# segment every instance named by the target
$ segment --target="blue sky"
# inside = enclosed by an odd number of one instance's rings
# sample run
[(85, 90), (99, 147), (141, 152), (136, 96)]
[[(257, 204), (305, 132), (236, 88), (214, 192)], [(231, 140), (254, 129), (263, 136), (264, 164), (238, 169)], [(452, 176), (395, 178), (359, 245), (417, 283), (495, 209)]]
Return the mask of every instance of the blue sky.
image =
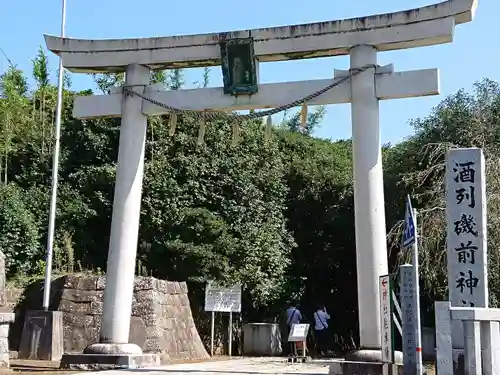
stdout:
[[(161, 36), (214, 32), (332, 20), (388, 12), (427, 5), (438, 1), (412, 0), (354, 0), (350, 1), (310, 0), (306, 3), (287, 0), (256, 0), (241, 2), (226, 0), (169, 2), (160, 0), (139, 1), (125, 0), (67, 0), (67, 36), (82, 38), (115, 38)], [(379, 53), (379, 64), (393, 63), (397, 71), (430, 68), (440, 68), (441, 96), (417, 98), (381, 102), (381, 125), (383, 142), (396, 143), (413, 132), (407, 120), (417, 117), (423, 117), (446, 96), (462, 88), (470, 90), (474, 82), (485, 77), (498, 80), (500, 76), (498, 65), (500, 58), (500, 49), (495, 31), (500, 2), (493, 0), (480, 0), (475, 20), (471, 23), (456, 27), (455, 40), (452, 44), (383, 53)], [(0, 27), (0, 46), (16, 65), (31, 74), (31, 60), (35, 55), (39, 45), (44, 45), (43, 33), (58, 35), (60, 31), (60, 0), (2, 0), (2, 7)], [(349, 64), (347, 56), (332, 58), (261, 64), (261, 83), (325, 78), (332, 77), (334, 69), (347, 69)], [(349, 105), (328, 106), (325, 122), (315, 135), (321, 137), (334, 139), (349, 138), (351, 134)], [(72, 82), (75, 89), (94, 87), (91, 77), (72, 74)], [(220, 68), (214, 67), (211, 74), (211, 86), (221, 86)], [(192, 69), (186, 75), (188, 85), (201, 78), (201, 71)], [(51, 54), (50, 59), (54, 82), (58, 60)], [(7, 61), (0, 57), (0, 72), (7, 67)]]

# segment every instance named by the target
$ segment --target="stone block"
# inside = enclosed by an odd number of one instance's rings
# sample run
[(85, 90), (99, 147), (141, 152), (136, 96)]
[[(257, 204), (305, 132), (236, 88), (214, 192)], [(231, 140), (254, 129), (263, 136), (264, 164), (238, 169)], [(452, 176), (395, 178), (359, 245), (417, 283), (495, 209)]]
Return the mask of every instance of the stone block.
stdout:
[(167, 294), (171, 295), (175, 294), (175, 283), (173, 282), (167, 282), (167, 286), (166, 291)]
[(103, 291), (105, 290), (106, 282), (106, 277), (104, 276), (100, 276), (96, 278), (96, 291)]
[(70, 312), (74, 314), (83, 314), (83, 315), (92, 313), (91, 312), (91, 306), (89, 302), (74, 302), (67, 300), (61, 300), (59, 306), (59, 311), (68, 312)]
[(134, 286), (134, 291), (138, 291), (151, 290), (157, 289), (158, 284), (156, 279), (149, 277), (138, 277), (135, 279)]
[(93, 316), (89, 315), (76, 314), (74, 313), (68, 312), (64, 312), (63, 317), (63, 322), (64, 326), (73, 327), (79, 327), (83, 328), (92, 327), (94, 324), (94, 320)]
[(9, 368), (10, 364), (9, 351), (9, 339), (8, 339), (10, 323), (14, 321), (15, 317), (15, 314), (10, 312), (10, 307), (7, 301), (6, 287), (5, 266), (5, 255), (0, 250), (0, 369), (4, 369)]
[(6, 288), (5, 265), (5, 255), (0, 250), (0, 311), (4, 311), (7, 312), (8, 305), (7, 301)]
[(0, 325), (2, 333), (2, 336), (0, 336), (0, 369), (4, 369), (9, 368), (10, 364), (10, 356), (8, 335), (9, 323), (13, 321), (15, 316), (13, 313), (0, 313), (1, 321)]
[[(192, 359), (205, 359), (209, 358), (196, 329), (191, 311), (185, 283), (178, 283), (147, 277), (139, 277), (135, 279), (129, 341), (137, 345), (145, 352), (160, 353), (161, 359), (167, 358), (174, 360), (187, 358)], [(62, 321), (60, 332), (62, 336), (64, 353), (76, 353), (81, 352), (90, 345), (99, 342), (104, 291), (106, 281), (104, 276), (74, 275), (58, 278), (60, 286), (58, 291), (60, 298), (56, 299), (53, 307), (60, 312)], [(29, 347), (27, 356), (33, 358), (34, 355)], [(0, 324), (0, 338), (3, 331)]]
[(188, 290), (187, 283), (185, 282), (181, 282), (180, 284), (179, 282), (180, 287), (180, 291), (182, 294), (186, 294), (186, 295), (188, 294)]
[(144, 302), (137, 302), (132, 304), (132, 315), (134, 316), (138, 316), (151, 315), (156, 314), (156, 306), (155, 306), (150, 302), (142, 301)]
[(63, 343), (63, 313), (59, 311), (29, 311), (26, 313), (19, 353), (19, 358), (24, 359), (29, 359), (53, 361), (60, 361), (64, 350)]
[(148, 339), (146, 332), (147, 328), (142, 318), (138, 317), (131, 317), (131, 320), (129, 336), (129, 342), (133, 343), (137, 345), (144, 350)]
[(91, 291), (75, 289), (63, 289), (61, 299), (64, 300), (76, 302), (98, 302), (102, 301), (104, 291), (98, 290), (91, 290)]
[(89, 291), (96, 290), (97, 285), (96, 280), (97, 282), (97, 277), (90, 275), (80, 275), (74, 274), (76, 275), (71, 275), (65, 276), (64, 283), (64, 289), (77, 289), (86, 291), (91, 290)]
[(102, 302), (91, 302), (90, 305), (89, 313), (93, 315), (100, 315), (102, 314), (103, 304)]

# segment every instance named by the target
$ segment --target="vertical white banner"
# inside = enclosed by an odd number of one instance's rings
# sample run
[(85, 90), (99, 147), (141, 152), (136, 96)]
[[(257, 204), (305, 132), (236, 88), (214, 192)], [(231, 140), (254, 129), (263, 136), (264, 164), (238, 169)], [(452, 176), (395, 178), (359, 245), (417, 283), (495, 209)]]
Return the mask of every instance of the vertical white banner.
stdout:
[(401, 303), (403, 331), (402, 339), (402, 343), (404, 367), (404, 375), (417, 375), (417, 359), (416, 354), (417, 348), (415, 336), (416, 322), (416, 311), (413, 268), (415, 268), (409, 264), (400, 266), (400, 285)]
[(391, 305), (392, 291), (390, 277), (389, 275), (384, 275), (379, 277), (380, 304), (381, 310), (380, 317), (381, 315), (381, 333), (382, 355), (382, 363), (394, 363), (393, 335), (392, 322), (392, 303)]
[[(488, 307), (487, 247), (485, 162), (482, 150), (478, 148), (465, 148), (463, 149), (452, 149), (448, 151), (446, 159), (446, 196), (447, 228), (447, 247), (449, 298), (452, 306), (459, 307)], [(454, 347), (463, 348), (463, 330), (461, 322), (453, 322), (453, 341)]]

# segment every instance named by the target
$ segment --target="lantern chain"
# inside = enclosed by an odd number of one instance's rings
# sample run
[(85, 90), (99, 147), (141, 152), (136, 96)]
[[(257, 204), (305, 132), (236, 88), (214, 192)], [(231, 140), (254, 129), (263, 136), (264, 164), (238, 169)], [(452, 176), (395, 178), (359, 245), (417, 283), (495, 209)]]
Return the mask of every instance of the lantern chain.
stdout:
[(350, 69), (348, 75), (332, 82), (332, 83), (321, 89), (304, 97), (282, 106), (268, 110), (250, 113), (248, 114), (237, 114), (218, 111), (206, 111), (183, 109), (170, 106), (135, 91), (129, 86), (123, 86), (124, 94), (137, 96), (153, 104), (163, 108), (170, 112), (174, 112), (177, 114), (188, 114), (193, 115), (198, 118), (202, 118), (206, 120), (215, 120), (222, 119), (232, 121), (246, 121), (269, 116), (279, 113), (304, 104), (347, 81), (353, 77), (370, 68), (376, 68), (376, 65), (369, 65), (356, 69)]

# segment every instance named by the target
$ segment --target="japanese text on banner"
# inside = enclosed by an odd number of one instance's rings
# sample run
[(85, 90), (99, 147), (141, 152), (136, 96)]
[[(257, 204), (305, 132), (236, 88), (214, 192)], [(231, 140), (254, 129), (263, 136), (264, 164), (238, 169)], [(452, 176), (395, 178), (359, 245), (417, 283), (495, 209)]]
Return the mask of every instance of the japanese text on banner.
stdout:
[(450, 295), (450, 299), (453, 306), (471, 306), (483, 307), (487, 306), (486, 248), (486, 220), (484, 166), (484, 158), (481, 150), (476, 148), (469, 149), (452, 149), (447, 154), (446, 181), (447, 214), (448, 226), (448, 272)]

